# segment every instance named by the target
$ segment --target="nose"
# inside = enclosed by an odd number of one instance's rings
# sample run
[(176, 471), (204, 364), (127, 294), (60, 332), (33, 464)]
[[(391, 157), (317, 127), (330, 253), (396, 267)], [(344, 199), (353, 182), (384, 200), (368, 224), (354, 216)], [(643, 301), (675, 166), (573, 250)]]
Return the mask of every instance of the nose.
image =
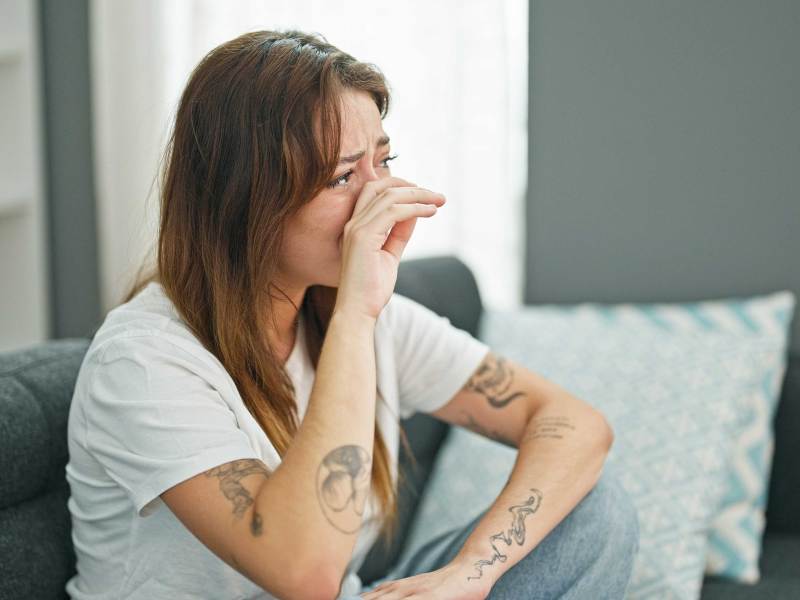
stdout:
[(378, 180), (382, 178), (382, 173), (371, 165), (367, 167), (365, 175), (365, 181), (369, 181)]
[(377, 169), (371, 166), (367, 166), (362, 172), (361, 175), (361, 179), (359, 188), (353, 192), (356, 197), (360, 195), (360, 194), (363, 189), (363, 184), (366, 184), (368, 182), (377, 180), (381, 179), (384, 175)]

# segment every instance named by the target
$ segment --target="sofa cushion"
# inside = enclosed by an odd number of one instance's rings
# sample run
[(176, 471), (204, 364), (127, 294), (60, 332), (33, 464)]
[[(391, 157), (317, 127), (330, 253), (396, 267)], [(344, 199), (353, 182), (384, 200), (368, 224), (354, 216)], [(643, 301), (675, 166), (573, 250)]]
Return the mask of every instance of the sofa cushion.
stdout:
[(755, 600), (765, 598), (772, 600), (797, 600), (800, 596), (800, 535), (775, 533), (767, 529), (763, 542), (759, 568), (761, 573), (761, 580), (755, 584), (741, 584), (717, 576), (707, 575), (701, 592), (701, 600)]
[[(773, 421), (775, 436), (774, 457), (768, 496), (768, 506), (766, 514), (766, 530), (778, 533), (789, 533), (800, 537), (800, 468), (798, 468), (798, 457), (800, 457), (800, 351), (790, 356), (779, 405)], [(796, 562), (800, 567), (800, 556)]]
[(67, 504), (69, 490), (64, 471), (68, 458), (66, 430), (71, 397), (80, 364), (89, 344), (89, 339), (60, 339), (0, 354), (0, 473), (0, 548), (0, 600), (23, 598), (65, 598), (64, 584), (75, 572), (75, 557), (71, 540), (71, 523)]
[(0, 509), (33, 497), (48, 489), (54, 489), (64, 482), (64, 468), (68, 459), (66, 428), (72, 393), (80, 364), (88, 346), (88, 339), (64, 339), (0, 354), (0, 437), (3, 445), (0, 454), (0, 468), (5, 475), (0, 480)]

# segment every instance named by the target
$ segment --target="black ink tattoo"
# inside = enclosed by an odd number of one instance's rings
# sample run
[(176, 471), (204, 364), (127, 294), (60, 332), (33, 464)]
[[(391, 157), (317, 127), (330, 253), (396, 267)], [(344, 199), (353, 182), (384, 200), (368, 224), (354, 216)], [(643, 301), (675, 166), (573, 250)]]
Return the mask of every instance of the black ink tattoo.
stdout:
[(559, 431), (564, 429), (575, 430), (575, 427), (569, 418), (564, 416), (549, 416), (534, 418), (531, 425), (531, 429), (527, 430), (523, 438), (523, 441), (542, 438), (564, 439)]
[(529, 488), (533, 494), (523, 504), (512, 506), (508, 509), (512, 514), (513, 518), (511, 527), (506, 532), (502, 532), (492, 535), (489, 539), (494, 553), (489, 560), (479, 560), (474, 563), (474, 567), (478, 572), (478, 576), (468, 576), (466, 580), (473, 579), (479, 579), (483, 573), (482, 568), (485, 566), (490, 566), (494, 564), (496, 560), (504, 563), (507, 559), (507, 555), (501, 553), (495, 544), (493, 540), (501, 540), (508, 546), (512, 546), (512, 541), (516, 541), (519, 546), (524, 544), (526, 531), (524, 524), (524, 520), (527, 516), (536, 512), (540, 507), (543, 495), (541, 491), (535, 488)]
[(489, 403), (496, 408), (503, 408), (515, 399), (525, 395), (522, 391), (510, 392), (509, 389), (512, 385), (514, 372), (504, 357), (496, 356), (490, 352), (473, 375), (465, 385), (465, 389), (484, 395)]
[(317, 472), (316, 490), (319, 502), (325, 517), (335, 528), (345, 533), (354, 533), (362, 526), (362, 517), (371, 482), (371, 456), (363, 447), (356, 445), (345, 445), (331, 451), (322, 461)]
[(496, 431), (489, 430), (476, 421), (467, 411), (461, 410), (462, 414), (466, 416), (467, 422), (463, 424), (463, 426), (483, 436), (494, 440), (512, 448), (517, 449), (517, 444), (512, 440), (506, 437), (502, 434)]
[(255, 536), (260, 536), (263, 531), (263, 524), (262, 519), (259, 513), (254, 509), (253, 516), (251, 523), (251, 533)]
[[(219, 466), (205, 472), (206, 477), (217, 477), (223, 494), (233, 505), (233, 513), (236, 518), (242, 518), (250, 506), (254, 505), (254, 500), (247, 488), (242, 485), (241, 480), (245, 477), (256, 474), (269, 477), (270, 473), (264, 463), (257, 459), (240, 459)], [(262, 534), (262, 523), (260, 515), (254, 509), (251, 524), (251, 532), (255, 537)]]

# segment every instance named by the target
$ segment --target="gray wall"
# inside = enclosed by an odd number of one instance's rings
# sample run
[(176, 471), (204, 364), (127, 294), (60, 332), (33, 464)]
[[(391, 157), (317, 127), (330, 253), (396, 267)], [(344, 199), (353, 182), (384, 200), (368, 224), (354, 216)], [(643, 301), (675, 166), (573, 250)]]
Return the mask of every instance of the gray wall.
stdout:
[[(525, 302), (687, 301), (756, 294), (788, 288), (800, 297), (800, 2), (772, 0), (550, 0), (531, 3), (529, 192), (527, 223), (527, 274)], [(800, 352), (800, 315), (794, 318), (792, 348)]]
[(39, 0), (40, 32), (44, 98), (45, 162), (47, 197), (50, 281), (51, 338), (90, 337), (99, 323), (100, 313), (99, 277), (92, 156), (91, 98), (89, 52), (89, 16), (87, 0)]

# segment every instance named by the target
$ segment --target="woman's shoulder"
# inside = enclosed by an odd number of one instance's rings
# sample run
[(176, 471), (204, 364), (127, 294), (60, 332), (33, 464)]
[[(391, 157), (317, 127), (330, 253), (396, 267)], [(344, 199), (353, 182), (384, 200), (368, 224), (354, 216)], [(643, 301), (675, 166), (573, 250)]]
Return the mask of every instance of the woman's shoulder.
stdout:
[[(158, 397), (159, 406), (181, 405), (188, 394), (198, 402), (205, 398), (209, 407), (219, 402), (235, 405), (239, 397), (235, 383), (220, 361), (197, 341), (158, 327), (146, 327), (141, 325), (124, 329), (100, 331), (85, 355), (76, 382), (73, 401), (79, 403), (100, 401), (108, 406), (127, 406), (131, 403), (149, 402)], [(153, 397), (144, 397), (143, 393), (149, 393)]]
[(184, 360), (223, 368), (218, 360), (192, 332), (182, 319), (172, 303), (163, 292), (160, 284), (153, 282), (146, 286), (130, 300), (111, 309), (94, 335), (87, 353), (87, 359), (100, 364), (122, 357), (150, 360), (156, 364), (166, 357), (180, 357)]
[(425, 327), (444, 319), (450, 321), (446, 317), (442, 317), (434, 311), (423, 304), (407, 296), (394, 292), (385, 306), (379, 318), (383, 320), (387, 327), (398, 333), (408, 332), (408, 328)]
[(389, 300), (385, 306), (379, 317), (383, 319), (392, 325), (396, 325), (398, 321), (412, 317), (419, 307), (426, 308), (409, 297), (393, 292)]

